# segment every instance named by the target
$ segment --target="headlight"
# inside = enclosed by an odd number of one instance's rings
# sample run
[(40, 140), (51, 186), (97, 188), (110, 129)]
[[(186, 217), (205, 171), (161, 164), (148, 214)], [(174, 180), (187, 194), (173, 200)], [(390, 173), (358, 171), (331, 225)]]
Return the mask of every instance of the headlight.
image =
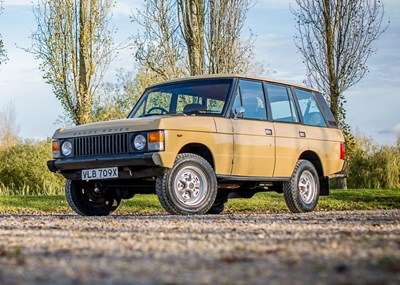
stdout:
[(140, 135), (135, 136), (133, 143), (135, 149), (139, 151), (143, 150), (145, 148), (146, 144), (146, 139), (143, 135), (139, 134)]
[(72, 153), (72, 143), (70, 141), (66, 141), (62, 143), (61, 148), (61, 153), (65, 156), (70, 156)]

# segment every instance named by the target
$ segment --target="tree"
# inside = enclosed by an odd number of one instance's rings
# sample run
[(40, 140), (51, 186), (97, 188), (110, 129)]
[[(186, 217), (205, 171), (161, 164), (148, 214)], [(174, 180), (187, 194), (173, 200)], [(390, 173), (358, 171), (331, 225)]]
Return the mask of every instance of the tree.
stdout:
[(176, 15), (177, 5), (176, 0), (146, 0), (144, 6), (144, 10), (138, 10), (132, 17), (133, 21), (137, 23), (143, 28), (143, 32), (137, 34), (134, 38), (135, 58), (147, 71), (158, 75), (162, 81), (175, 77), (183, 76), (187, 74), (185, 65), (184, 54), (184, 46), (179, 31), (179, 23)]
[(195, 75), (204, 74), (205, 70), (205, 25), (206, 9), (204, 0), (193, 0), (195, 1), (178, 0), (178, 16), (180, 16), (180, 26), (183, 38), (186, 44), (189, 65), (190, 75)]
[(295, 38), (297, 47), (302, 55), (307, 69), (307, 75), (312, 83), (324, 92), (329, 101), (332, 112), (341, 127), (345, 127), (344, 91), (359, 82), (368, 73), (367, 60), (376, 51), (372, 45), (387, 28), (382, 26), (384, 11), (383, 3), (379, 0), (317, 0), (313, 1), (303, 0), (296, 0), (299, 9), (290, 9), (297, 19), (297, 26), (298, 34)]
[[(0, 65), (6, 61), (7, 59), (7, 55), (1, 35), (0, 36)], [(2, 7), (3, 1), (0, 1), (0, 15), (2, 14), (3, 10), (3, 5)]]
[(252, 5), (252, 0), (231, 0), (217, 1), (213, 0), (208, 2), (208, 8), (209, 14), (206, 20), (206, 37), (207, 63), (208, 61), (207, 73), (213, 74), (224, 73), (252, 73), (259, 75), (263, 73), (263, 67), (261, 63), (255, 61), (253, 49), (255, 39), (253, 35), (246, 39), (242, 39), (241, 34), (247, 13)]
[(103, 84), (96, 95), (94, 102), (94, 116), (97, 120), (101, 121), (125, 118), (136, 102), (141, 94), (142, 90), (138, 91), (136, 83), (138, 76), (135, 77), (134, 73), (131, 71), (127, 71), (123, 69), (118, 69), (116, 74), (117, 80), (114, 84), (109, 82)]
[(108, 67), (114, 56), (113, 36), (115, 31), (110, 27), (111, 16), (112, 0), (39, 0), (38, 4), (34, 9), (34, 13), (37, 24), (37, 31), (32, 34), (33, 45), (30, 50), (41, 62), (40, 68), (44, 73), (43, 77), (52, 87), (53, 91), (73, 123), (82, 124), (93, 121), (93, 99)]
[(254, 39), (251, 37), (243, 42), (241, 35), (243, 24), (246, 18), (246, 14), (251, 5), (251, 0), (192, 0), (188, 1), (178, 0), (147, 0), (143, 10), (139, 10), (133, 16), (133, 20), (143, 27), (144, 31), (134, 37), (135, 57), (140, 64), (155, 73), (164, 80), (185, 75), (199, 75), (204, 74), (245, 72), (250, 69), (253, 50)]
[(17, 123), (15, 106), (13, 102), (7, 102), (9, 103), (5, 104), (0, 112), (0, 144), (9, 145), (14, 143), (18, 141), (19, 126)]

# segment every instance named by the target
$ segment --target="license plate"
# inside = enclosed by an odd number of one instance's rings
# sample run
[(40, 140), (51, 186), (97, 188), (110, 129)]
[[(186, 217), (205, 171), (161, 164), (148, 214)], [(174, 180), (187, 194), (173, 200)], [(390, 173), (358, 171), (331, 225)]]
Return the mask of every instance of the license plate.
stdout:
[(82, 170), (81, 176), (82, 180), (86, 180), (105, 179), (118, 178), (118, 167), (112, 167), (110, 168), (92, 169)]

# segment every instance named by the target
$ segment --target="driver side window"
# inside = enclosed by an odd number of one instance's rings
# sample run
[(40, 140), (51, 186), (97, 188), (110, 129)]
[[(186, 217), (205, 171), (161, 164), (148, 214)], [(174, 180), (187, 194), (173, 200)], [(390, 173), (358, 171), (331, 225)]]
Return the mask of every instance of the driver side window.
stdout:
[(264, 95), (263, 86), (261, 82), (254, 81), (248, 80), (240, 80), (239, 88), (237, 89), (233, 106), (233, 112), (234, 114), (237, 107), (243, 106), (245, 110), (243, 118), (248, 119), (263, 120), (267, 120), (267, 116), (265, 99)]

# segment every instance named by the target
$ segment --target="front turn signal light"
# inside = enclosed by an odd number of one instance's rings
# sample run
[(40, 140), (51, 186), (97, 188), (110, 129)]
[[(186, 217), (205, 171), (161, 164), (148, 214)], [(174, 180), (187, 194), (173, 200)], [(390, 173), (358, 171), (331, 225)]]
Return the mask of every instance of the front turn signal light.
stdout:
[(52, 152), (53, 158), (60, 158), (60, 142), (57, 140), (52, 140)]
[(148, 150), (151, 151), (163, 151), (165, 146), (165, 140), (164, 131), (155, 131), (153, 132), (149, 132), (148, 135)]

